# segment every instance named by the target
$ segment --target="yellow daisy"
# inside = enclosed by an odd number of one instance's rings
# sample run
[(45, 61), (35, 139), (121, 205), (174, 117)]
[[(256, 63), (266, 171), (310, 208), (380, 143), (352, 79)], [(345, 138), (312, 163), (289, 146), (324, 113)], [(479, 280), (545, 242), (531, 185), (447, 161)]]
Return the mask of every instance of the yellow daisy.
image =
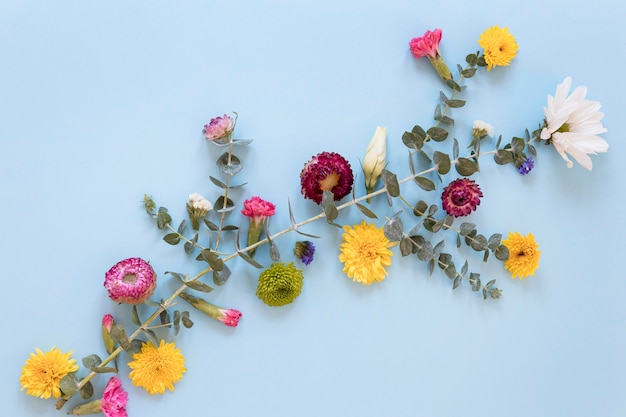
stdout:
[(532, 233), (524, 236), (517, 232), (510, 232), (506, 240), (502, 240), (502, 244), (508, 248), (509, 252), (509, 257), (505, 263), (505, 268), (512, 273), (512, 278), (518, 277), (522, 279), (533, 275), (539, 265), (540, 251)]
[(508, 28), (501, 28), (497, 26), (492, 26), (483, 32), (478, 42), (480, 46), (484, 49), (484, 57), (488, 67), (488, 71), (497, 66), (508, 66), (511, 60), (515, 57), (518, 50), (518, 45), (513, 35), (508, 32)]
[(26, 394), (46, 399), (51, 397), (58, 398), (63, 394), (60, 388), (60, 382), (63, 377), (72, 372), (76, 372), (79, 368), (75, 360), (70, 358), (73, 352), (62, 353), (58, 348), (54, 347), (49, 351), (44, 353), (38, 348), (36, 348), (36, 353), (31, 353), (30, 357), (23, 366), (20, 378), (21, 390), (26, 390)]
[(365, 285), (384, 280), (387, 273), (385, 266), (391, 265), (391, 257), (393, 254), (389, 248), (395, 245), (386, 238), (382, 228), (378, 228), (373, 224), (369, 224), (364, 221), (360, 225), (348, 226), (344, 226), (343, 240), (340, 248), (339, 261), (344, 263), (343, 271), (348, 277)]
[(158, 348), (151, 343), (143, 343), (141, 352), (132, 355), (133, 360), (127, 364), (132, 370), (129, 376), (134, 385), (144, 388), (151, 395), (156, 393), (163, 394), (166, 388), (173, 392), (174, 389), (173, 384), (181, 379), (186, 370), (184, 366), (185, 360), (179, 349), (176, 348), (174, 343), (165, 343), (162, 339)]

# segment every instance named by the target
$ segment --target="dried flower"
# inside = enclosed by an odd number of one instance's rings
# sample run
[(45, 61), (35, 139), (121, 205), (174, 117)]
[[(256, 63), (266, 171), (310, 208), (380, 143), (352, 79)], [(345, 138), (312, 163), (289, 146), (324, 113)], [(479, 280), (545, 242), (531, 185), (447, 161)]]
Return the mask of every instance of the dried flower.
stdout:
[(114, 319), (111, 314), (107, 314), (103, 316), (102, 323), (102, 336), (105, 347), (106, 352), (110, 354), (115, 350), (116, 343), (111, 336), (110, 332), (114, 323)]
[(449, 185), (444, 188), (441, 198), (442, 198), (442, 205), (447, 214), (456, 217), (464, 216), (468, 215), (475, 210), (480, 203), (480, 199), (483, 195), (478, 185), (472, 180), (465, 178), (453, 180)]
[(206, 139), (206, 140), (211, 141), (226, 139), (227, 140), (231, 134), (234, 129), (235, 123), (233, 119), (229, 115), (224, 114), (223, 116), (214, 118), (210, 120), (209, 124), (205, 125), (202, 132)]
[(286, 264), (279, 262), (274, 262), (271, 266), (262, 272), (259, 277), (256, 295), (266, 304), (270, 306), (282, 306), (291, 303), (300, 295), (303, 284), (303, 276), (302, 271), (295, 267), (293, 263)]
[(144, 388), (150, 395), (164, 393), (165, 389), (174, 390), (173, 384), (180, 380), (186, 370), (184, 365), (185, 361), (184, 357), (174, 343), (166, 343), (162, 340), (157, 348), (150, 342), (142, 344), (141, 352), (132, 355), (132, 361), (127, 364), (132, 370), (129, 376), (134, 385)]
[(472, 136), (476, 139), (482, 139), (488, 136), (493, 138), (494, 132), (494, 127), (489, 124), (481, 120), (475, 120), (473, 123)]
[[(272, 203), (264, 200), (257, 196), (256, 196), (244, 201), (244, 209), (240, 212), (251, 220), (248, 232), (248, 240), (247, 242), (248, 246), (255, 244), (259, 241), (263, 228), (264, 223), (266, 218), (275, 215), (275, 205)], [(251, 257), (254, 253), (256, 248), (252, 248), (248, 253)]]
[(129, 258), (116, 263), (105, 275), (105, 280), (104, 285), (108, 292), (110, 298), (118, 303), (141, 304), (152, 295), (156, 287), (156, 282), (157, 276), (153, 269), (149, 263), (140, 258)]
[(305, 265), (309, 265), (313, 260), (315, 251), (315, 247), (313, 243), (309, 241), (299, 241), (295, 243), (294, 251), (294, 255), (300, 259)]
[(433, 32), (429, 30), (421, 37), (411, 39), (409, 43), (411, 54), (417, 59), (423, 57), (427, 57), (441, 78), (445, 81), (452, 79), (451, 73), (440, 54), (439, 50), (439, 46), (442, 36), (442, 29), (436, 29)]
[(502, 244), (509, 250), (509, 256), (505, 263), (505, 268), (512, 273), (512, 278), (518, 277), (523, 280), (528, 276), (532, 276), (538, 267), (541, 253), (536, 242), (532, 233), (524, 236), (517, 232), (510, 232), (506, 240), (502, 240)]
[(187, 212), (192, 223), (194, 230), (199, 230), (199, 221), (207, 215), (209, 211), (213, 208), (211, 203), (201, 195), (197, 193), (194, 193), (189, 195), (188, 201), (186, 205)]
[(355, 281), (365, 285), (384, 280), (387, 273), (385, 267), (391, 265), (391, 257), (393, 254), (389, 248), (393, 247), (394, 243), (390, 242), (384, 234), (383, 228), (378, 228), (373, 224), (369, 224), (364, 221), (360, 225), (348, 226), (343, 227), (344, 232), (342, 243), (340, 247), (339, 261), (344, 263), (343, 271), (347, 276)]
[(242, 315), (240, 311), (233, 309), (227, 309), (218, 307), (202, 299), (183, 292), (179, 296), (191, 304), (196, 309), (217, 320), (230, 327), (236, 327)]
[(345, 158), (338, 154), (333, 152), (322, 152), (315, 156), (305, 164), (303, 169), (300, 174), (301, 180), (301, 191), (304, 197), (312, 200), (319, 204), (322, 200), (323, 191), (330, 190), (333, 194), (335, 200), (339, 200), (351, 192), (354, 179), (352, 171), (349, 163)]
[(365, 154), (362, 167), (365, 178), (365, 186), (367, 194), (371, 193), (376, 185), (386, 164), (386, 128), (378, 126), (373, 136), (370, 141)]
[(116, 377), (111, 377), (106, 385), (101, 399), (98, 399), (75, 407), (68, 415), (81, 415), (96, 414), (102, 412), (105, 417), (128, 417), (126, 407), (128, 400), (128, 394), (122, 387), (121, 380)]
[(571, 77), (567, 77), (557, 87), (555, 96), (548, 95), (548, 106), (544, 108), (545, 120), (545, 126), (542, 130), (540, 137), (552, 144), (567, 164), (568, 168), (574, 166), (565, 153), (570, 155), (580, 164), (588, 170), (592, 170), (592, 162), (588, 154), (595, 154), (608, 151), (608, 143), (598, 135), (608, 131), (602, 126), (603, 113), (599, 112), (602, 105), (598, 102), (585, 99), (587, 88), (583, 86), (579, 86), (568, 96), (572, 81)]
[(62, 395), (60, 384), (61, 379), (71, 372), (76, 372), (79, 368), (76, 363), (75, 359), (71, 359), (72, 351), (63, 354), (58, 348), (54, 347), (52, 349), (44, 353), (37, 347), (35, 353), (31, 353), (30, 357), (24, 364), (20, 378), (21, 390), (26, 390), (26, 394), (32, 396), (47, 399), (51, 397), (58, 398)]
[(484, 49), (484, 59), (488, 66), (488, 71), (497, 66), (508, 66), (511, 60), (516, 56), (518, 49), (517, 43), (513, 35), (508, 32), (508, 28), (501, 28), (498, 26), (492, 26), (483, 32), (477, 43)]
[(518, 168), (521, 175), (525, 175), (529, 173), (534, 167), (534, 161), (532, 157), (528, 157)]

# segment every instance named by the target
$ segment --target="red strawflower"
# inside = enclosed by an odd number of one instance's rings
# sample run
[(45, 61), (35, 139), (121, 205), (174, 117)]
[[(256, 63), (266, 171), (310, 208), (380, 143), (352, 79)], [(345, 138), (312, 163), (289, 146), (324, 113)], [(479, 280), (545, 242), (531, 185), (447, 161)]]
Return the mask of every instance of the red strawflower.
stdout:
[(442, 198), (442, 205), (447, 214), (455, 217), (466, 216), (476, 209), (480, 203), (480, 199), (483, 195), (478, 185), (472, 180), (466, 178), (453, 180), (448, 186), (444, 188), (441, 198)]
[(333, 194), (335, 200), (339, 200), (351, 192), (354, 179), (352, 171), (349, 162), (339, 154), (332, 152), (322, 152), (315, 156), (305, 164), (300, 176), (301, 180), (301, 191), (304, 197), (312, 200), (319, 204), (321, 203), (324, 190), (330, 190)]

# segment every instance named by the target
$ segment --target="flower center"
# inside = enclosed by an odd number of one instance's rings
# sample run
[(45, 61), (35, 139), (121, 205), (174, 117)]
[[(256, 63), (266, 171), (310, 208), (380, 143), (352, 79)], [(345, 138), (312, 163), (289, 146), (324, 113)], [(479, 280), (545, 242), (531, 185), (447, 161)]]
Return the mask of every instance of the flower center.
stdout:
[(458, 206), (464, 205), (467, 201), (467, 197), (465, 192), (460, 191), (452, 194), (451, 199), (453, 203), (454, 204)]
[(323, 179), (319, 181), (319, 185), (321, 190), (332, 190), (339, 182), (339, 178), (340, 178), (336, 171), (333, 171), (333, 172), (329, 174)]
[(135, 284), (137, 280), (137, 275), (135, 274), (126, 274), (123, 278), (123, 282), (126, 283), (131, 284)]
[(569, 125), (566, 123), (564, 123), (558, 130), (557, 128), (557, 132), (565, 133), (570, 131), (569, 129)]

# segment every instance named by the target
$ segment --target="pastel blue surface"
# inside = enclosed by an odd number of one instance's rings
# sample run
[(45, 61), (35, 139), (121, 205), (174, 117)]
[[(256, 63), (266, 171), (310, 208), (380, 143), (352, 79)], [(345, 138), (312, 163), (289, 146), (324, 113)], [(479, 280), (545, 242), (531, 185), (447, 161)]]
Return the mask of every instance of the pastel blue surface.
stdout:
[[(455, 291), (441, 270), (429, 277), (427, 264), (396, 254), (385, 282), (365, 287), (346, 278), (336, 257), (342, 231), (319, 221), (304, 230), (321, 236), (315, 261), (305, 269), (304, 291), (294, 304), (270, 309), (255, 297), (257, 270), (235, 259), (231, 281), (207, 296), (217, 305), (239, 309), (245, 314), (235, 330), (192, 312), (195, 326), (173, 338), (184, 354), (188, 371), (172, 393), (153, 397), (130, 384), (124, 355), (120, 375), (129, 394), (129, 416), (534, 416), (626, 416), (625, 308), (623, 271), (624, 195), (623, 85), (622, 81), (625, 3), (602, 0), (584, 3), (529, 1), (428, 2), (379, 0), (294, 2), (281, 0), (252, 2), (215, 0), (210, 2), (129, 1), (4, 1), (0, 6), (0, 177), (3, 229), (1, 244), (5, 328), (1, 362), (0, 398), (4, 416), (63, 416), (78, 400), (56, 412), (53, 403), (20, 393), (19, 374), (34, 347), (73, 350), (76, 358), (102, 352), (99, 321), (106, 312), (130, 328), (129, 309), (109, 300), (102, 285), (105, 271), (121, 259), (137, 256), (150, 260), (161, 278), (155, 298), (168, 296), (174, 288), (164, 271), (197, 272), (202, 266), (161, 240), (162, 234), (142, 209), (141, 199), (146, 192), (180, 221), (188, 194), (218, 195), (208, 176), (218, 176), (215, 160), (222, 151), (205, 142), (200, 130), (212, 117), (236, 111), (239, 115), (235, 137), (255, 139), (251, 146), (238, 153), (245, 167), (235, 179), (248, 184), (234, 194), (237, 202), (256, 194), (278, 205), (271, 227), (275, 232), (289, 226), (288, 200), (300, 221), (320, 210), (300, 197), (299, 174), (304, 162), (320, 151), (336, 151), (347, 157), (358, 175), (357, 194), (363, 193), (359, 163), (376, 125), (388, 127), (388, 168), (402, 178), (410, 174), (401, 134), (415, 125), (429, 126), (442, 84), (426, 60), (416, 61), (408, 52), (408, 40), (438, 26), (443, 30), (441, 53), (452, 68), (479, 49), (476, 40), (489, 25), (507, 26), (520, 45), (513, 65), (481, 73), (466, 83), (467, 106), (452, 112), (462, 150), (475, 118), (487, 121), (506, 139), (539, 125), (547, 97), (568, 74), (576, 85), (588, 85), (588, 99), (602, 101), (609, 153), (594, 156), (591, 173), (577, 165), (569, 170), (554, 149), (540, 146), (535, 170), (526, 178), (486, 157), (476, 178), (485, 194), (478, 211), (469, 218), (484, 233), (533, 232), (543, 254), (534, 278), (513, 281), (497, 260), (483, 264), (480, 255), (462, 248), (457, 264), (468, 258), (471, 269), (496, 280), (504, 298), (486, 302), (464, 284)], [(372, 204), (379, 216), (378, 226), (404, 206), (379, 199)], [(437, 203), (439, 190), (429, 194), (407, 184), (403, 196)], [(277, 240), (284, 261), (292, 261), (291, 247), (299, 237), (292, 233)], [(341, 224), (360, 222), (361, 214), (355, 209), (340, 213)], [(245, 228), (245, 220), (235, 211), (229, 221)], [(107, 376), (95, 378), (96, 395), (100, 394)], [(257, 259), (268, 265), (267, 247), (262, 247)], [(453, 254), (455, 235), (442, 234)]]

